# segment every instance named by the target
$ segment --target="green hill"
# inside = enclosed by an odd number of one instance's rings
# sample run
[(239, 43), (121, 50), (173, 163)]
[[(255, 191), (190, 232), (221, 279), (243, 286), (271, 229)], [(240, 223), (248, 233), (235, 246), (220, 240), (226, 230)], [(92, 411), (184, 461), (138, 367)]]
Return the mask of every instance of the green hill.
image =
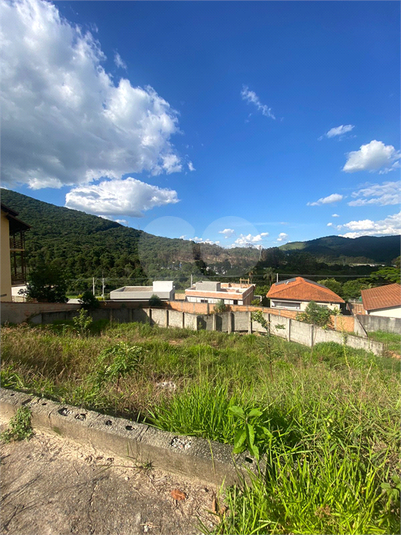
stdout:
[(26, 246), (28, 267), (32, 268), (41, 261), (48, 263), (53, 262), (64, 268), (69, 278), (92, 277), (102, 277), (126, 278), (134, 282), (146, 282), (146, 279), (177, 277), (187, 282), (191, 273), (205, 274), (206, 264), (210, 264), (217, 268), (223, 266), (239, 276), (251, 266), (255, 265), (259, 256), (259, 250), (243, 248), (227, 249), (213, 245), (196, 243), (186, 240), (158, 237), (103, 218), (36, 200), (25, 195), (1, 188), (1, 201), (7, 206), (19, 213), (18, 217), (32, 227), (26, 235)]
[(349, 263), (389, 263), (400, 255), (400, 236), (384, 236), (380, 237), (366, 236), (353, 239), (336, 236), (329, 236), (309, 241), (289, 243), (280, 247), (282, 251), (294, 252), (294, 251), (312, 254), (319, 261), (328, 262), (345, 260)]

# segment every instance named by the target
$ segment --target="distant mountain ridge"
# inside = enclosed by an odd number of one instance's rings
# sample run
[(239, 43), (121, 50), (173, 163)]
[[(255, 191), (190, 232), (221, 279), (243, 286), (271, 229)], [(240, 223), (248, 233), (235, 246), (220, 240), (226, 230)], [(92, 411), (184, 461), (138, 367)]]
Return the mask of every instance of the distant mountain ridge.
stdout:
[(322, 258), (345, 259), (353, 259), (353, 261), (364, 260), (373, 263), (389, 263), (400, 255), (400, 235), (375, 237), (373, 236), (364, 236), (354, 239), (337, 236), (330, 236), (303, 242), (299, 242), (287, 243), (279, 248), (284, 251), (300, 251), (314, 255), (318, 259)]

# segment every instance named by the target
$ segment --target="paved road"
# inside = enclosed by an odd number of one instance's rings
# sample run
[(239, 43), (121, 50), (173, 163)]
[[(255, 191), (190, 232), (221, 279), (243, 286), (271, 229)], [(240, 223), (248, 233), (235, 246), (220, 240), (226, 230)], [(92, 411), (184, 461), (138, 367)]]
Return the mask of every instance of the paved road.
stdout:
[[(208, 512), (212, 507), (215, 488), (194, 482), (156, 470), (137, 467), (132, 459), (112, 459), (97, 451), (84, 448), (59, 437), (36, 431), (34, 437), (27, 441), (1, 445), (1, 535), (49, 535), (80, 534), (108, 535), (161, 534), (188, 535), (200, 533), (200, 520), (211, 529), (217, 518)], [(170, 494), (174, 490), (179, 490), (187, 496), (185, 500), (175, 501)]]

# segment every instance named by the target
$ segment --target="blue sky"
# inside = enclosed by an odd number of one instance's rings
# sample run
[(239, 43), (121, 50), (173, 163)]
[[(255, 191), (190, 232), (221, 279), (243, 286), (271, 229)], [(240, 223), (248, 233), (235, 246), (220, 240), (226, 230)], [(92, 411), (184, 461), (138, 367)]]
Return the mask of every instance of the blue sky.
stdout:
[(2, 185), (37, 199), (107, 217), (158, 235), (216, 242), (223, 246), (276, 246), (290, 241), (307, 240), (334, 234), (348, 236), (401, 234), (400, 196), (400, 2), (374, 2), (58, 2), (53, 4), (35, 0), (13, 1), (1, 0), (3, 17), (2, 72)]

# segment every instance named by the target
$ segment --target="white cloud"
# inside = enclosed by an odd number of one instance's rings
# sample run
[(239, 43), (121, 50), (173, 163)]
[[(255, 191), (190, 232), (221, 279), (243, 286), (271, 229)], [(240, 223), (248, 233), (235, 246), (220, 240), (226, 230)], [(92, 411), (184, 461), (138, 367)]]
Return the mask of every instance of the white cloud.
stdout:
[(119, 53), (117, 52), (116, 52), (114, 57), (114, 61), (117, 67), (125, 70), (127, 69), (127, 65), (126, 64), (122, 59)]
[(331, 222), (327, 223), (328, 228), (329, 227), (332, 227), (334, 225), (332, 224), (334, 223)]
[(372, 172), (381, 170), (380, 173), (386, 173), (399, 166), (399, 160), (401, 156), (401, 153), (395, 149), (392, 145), (385, 145), (382, 141), (373, 140), (369, 143), (361, 146), (359, 150), (348, 153), (346, 163), (343, 168), (343, 171), (351, 173), (358, 171), (367, 171)]
[(191, 161), (188, 162), (188, 168), (190, 172), (191, 170), (191, 172), (196, 170)]
[(194, 237), (192, 241), (193, 241), (196, 243), (200, 243), (214, 245), (220, 245), (220, 241), (213, 241), (209, 239), (205, 239), (197, 237)]
[(308, 202), (307, 205), (310, 206), (318, 206), (324, 204), (329, 204), (341, 201), (344, 197), (342, 195), (335, 193), (337, 194), (332, 194), (326, 197), (322, 198), (321, 197), (318, 201), (312, 202)]
[(122, 78), (116, 83), (101, 65), (105, 58), (98, 42), (92, 35), (62, 18), (56, 6), (39, 0), (0, 0), (2, 19), (0, 50), (2, 81), (2, 179), (5, 184), (25, 183), (34, 188), (83, 184), (102, 177), (119, 178), (125, 173), (146, 171), (153, 174), (177, 172), (181, 170), (180, 159), (171, 143), (171, 137), (179, 131), (177, 113), (152, 87), (134, 87), (128, 79)]
[(288, 234), (284, 233), (280, 233), (278, 238), (277, 239), (278, 242), (288, 241)]
[(369, 219), (353, 221), (341, 226), (341, 228), (346, 228), (352, 231), (342, 235), (343, 237), (352, 238), (363, 236), (397, 235), (401, 233), (401, 212), (387, 217), (383, 220), (377, 221), (373, 221)]
[(382, 184), (373, 184), (352, 193), (352, 197), (357, 200), (349, 201), (348, 206), (362, 206), (376, 204), (383, 206), (401, 204), (401, 197), (400, 193), (401, 189), (401, 181), (395, 181), (393, 182), (385, 182)]
[(261, 103), (259, 98), (255, 92), (251, 91), (248, 87), (244, 85), (241, 93), (242, 99), (249, 103), (251, 103), (255, 105), (258, 111), (260, 111), (265, 116), (270, 118), (275, 119), (275, 117), (271, 110), (268, 106)]
[(142, 212), (149, 210), (155, 207), (179, 202), (176, 191), (168, 189), (163, 189), (145, 183), (131, 177), (124, 179), (115, 179), (107, 181), (103, 181), (96, 185), (86, 185), (73, 188), (66, 196), (66, 207), (79, 210), (96, 215), (111, 216), (120, 216), (143, 217)]
[(123, 219), (116, 219), (116, 222), (122, 225), (128, 226), (128, 224), (129, 224), (127, 220)]
[(240, 236), (234, 241), (233, 246), (248, 247), (253, 246), (257, 243), (263, 240), (263, 238), (269, 235), (269, 233), (265, 232), (259, 234), (254, 236), (250, 234), (246, 235), (240, 234)]
[(337, 127), (331, 128), (329, 131), (319, 138), (319, 140), (323, 139), (323, 137), (332, 138), (332, 137), (341, 136), (351, 131), (356, 126), (348, 124), (350, 125), (341, 125)]
[(339, 215), (335, 213), (336, 214), (332, 214), (332, 217), (335, 218), (339, 217)]
[(235, 233), (234, 229), (230, 229), (228, 228), (218, 232), (222, 234), (225, 236), (226, 240), (227, 239), (233, 236)]
[(184, 240), (185, 240), (186, 236), (187, 235), (182, 235), (178, 238)]

